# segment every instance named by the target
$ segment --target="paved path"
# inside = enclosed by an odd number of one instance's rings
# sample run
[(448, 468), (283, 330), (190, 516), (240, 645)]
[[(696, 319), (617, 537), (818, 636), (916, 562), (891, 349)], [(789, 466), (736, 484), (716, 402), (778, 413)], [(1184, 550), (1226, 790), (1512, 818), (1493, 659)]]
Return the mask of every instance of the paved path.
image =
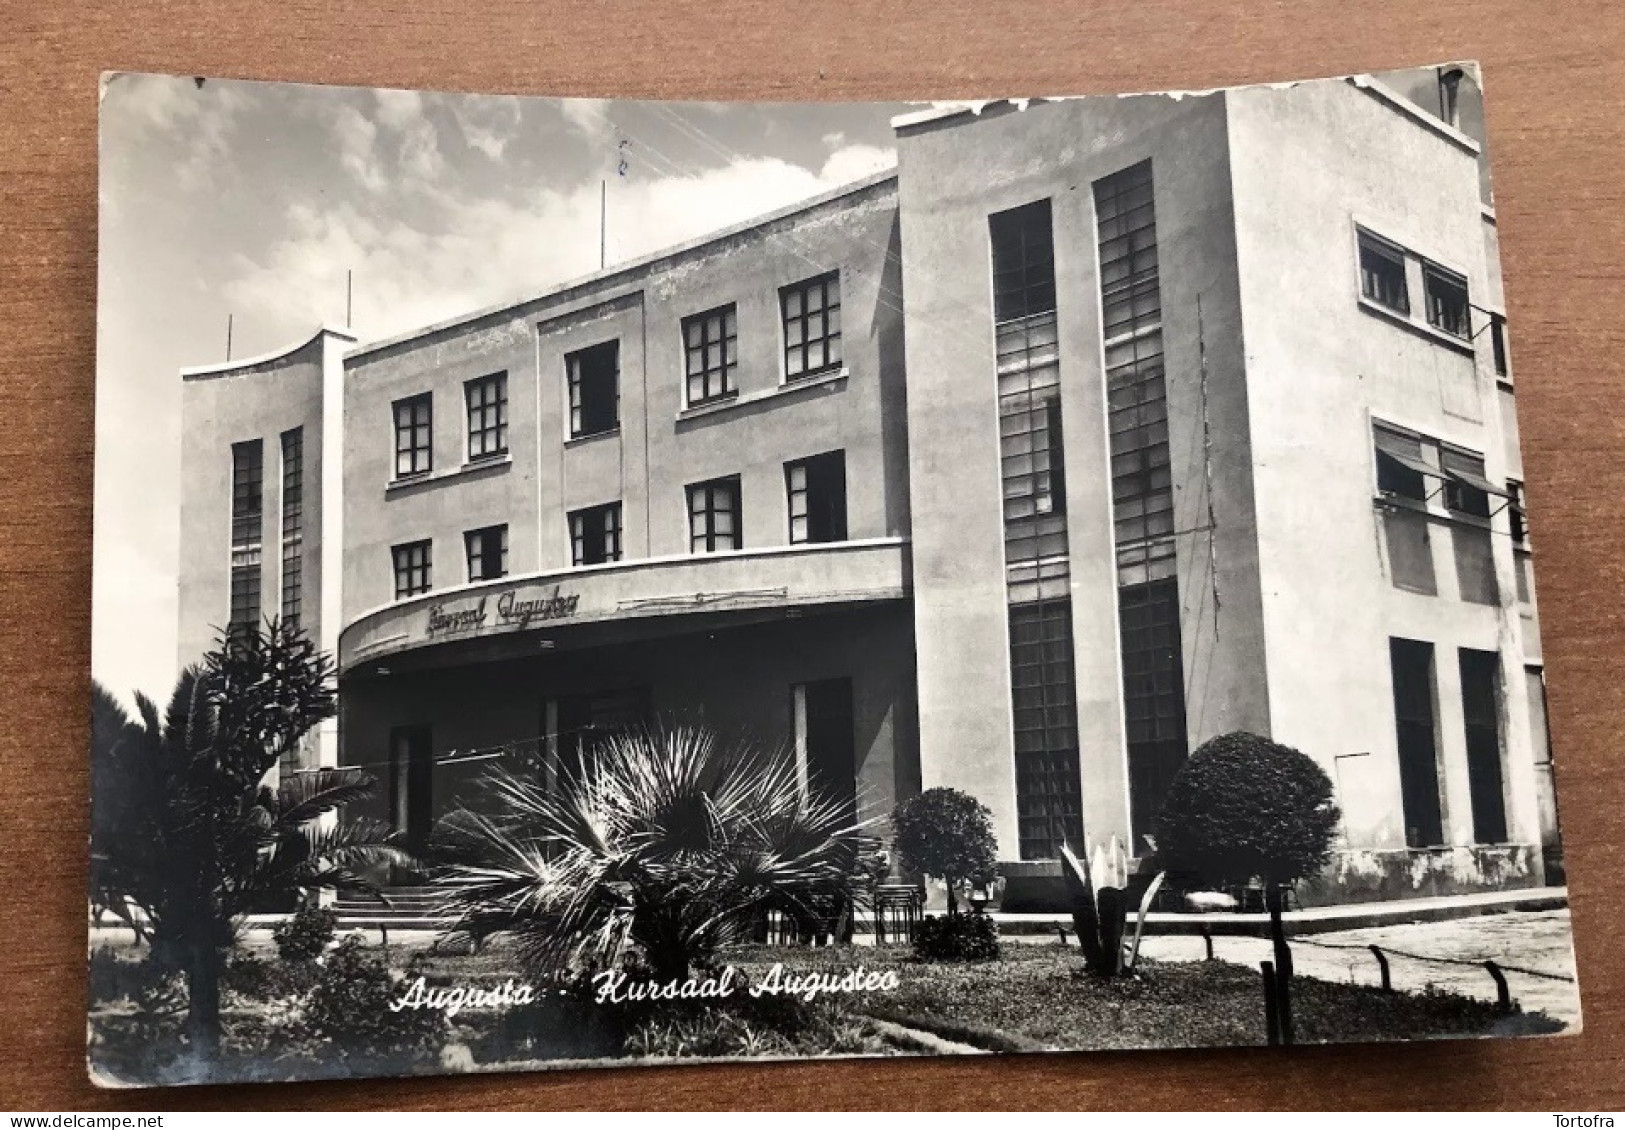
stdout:
[[(1568, 910), (1495, 914), (1437, 922), (1400, 924), (1320, 933), (1292, 945), (1295, 971), (1330, 981), (1380, 985), (1379, 965), (1366, 947), (1372, 944), (1425, 957), (1443, 957), (1478, 963), (1491, 958), (1500, 964), (1568, 976), (1576, 975)], [(1393, 987), (1414, 992), (1431, 985), (1479, 998), (1496, 1000), (1496, 985), (1482, 966), (1440, 964), (1389, 954)], [(1580, 1005), (1576, 984), (1507, 971), (1511, 996), (1527, 1011), (1540, 1011), (1579, 1029)], [(1167, 961), (1198, 961), (1206, 955), (1203, 938), (1186, 936), (1156, 936), (1145, 938), (1141, 953), (1150, 958)], [(1264, 938), (1218, 936), (1212, 941), (1216, 958), (1254, 966), (1270, 957), (1270, 943)]]

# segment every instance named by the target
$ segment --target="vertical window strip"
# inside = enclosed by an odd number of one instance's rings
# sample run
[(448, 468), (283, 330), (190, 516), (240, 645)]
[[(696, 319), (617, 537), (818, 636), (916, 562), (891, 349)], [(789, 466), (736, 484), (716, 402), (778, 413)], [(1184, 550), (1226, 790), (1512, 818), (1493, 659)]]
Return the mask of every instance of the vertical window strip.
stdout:
[(1094, 183), (1094, 196), (1098, 234), (1114, 535), (1117, 563), (1121, 659), (1132, 829), (1137, 849), (1145, 845), (1169, 784), (1188, 755), (1167, 402), (1160, 293), (1160, 267), (1151, 161), (1146, 161)]
[(228, 636), (234, 637), (256, 630), (261, 613), (262, 559), (264, 508), (263, 495), (263, 440), (256, 439), (232, 444), (231, 552), (230, 567)]
[(303, 526), (303, 427), (283, 432), (281, 438), (282, 473), (281, 524), (282, 545), (281, 562), (281, 619), (287, 626), (298, 629), (302, 622), (303, 577), (302, 572)]

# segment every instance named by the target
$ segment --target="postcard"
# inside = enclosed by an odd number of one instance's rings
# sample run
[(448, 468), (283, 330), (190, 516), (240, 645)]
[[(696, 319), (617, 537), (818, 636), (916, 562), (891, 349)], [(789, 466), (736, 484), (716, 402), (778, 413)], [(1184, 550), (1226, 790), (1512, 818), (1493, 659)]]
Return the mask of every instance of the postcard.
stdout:
[(477, 96), (112, 73), (102, 87), (88, 1064), (103, 1086), (526, 1070), (655, 1062), (1068, 1051), (1541, 1035), (1580, 1028), (1533, 570), (1541, 519), (1525, 493), (1516, 394), (1518, 332), (1505, 313), (1480, 70), (1468, 63), (1209, 92), (894, 104), (728, 104)]

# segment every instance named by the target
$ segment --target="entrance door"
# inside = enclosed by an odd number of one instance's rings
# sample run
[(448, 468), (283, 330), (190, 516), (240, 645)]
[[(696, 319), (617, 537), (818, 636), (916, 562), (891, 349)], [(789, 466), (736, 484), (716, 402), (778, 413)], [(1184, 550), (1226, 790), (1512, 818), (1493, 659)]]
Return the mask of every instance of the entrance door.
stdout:
[(404, 833), (406, 849), (416, 855), (423, 852), (428, 843), (433, 817), (433, 769), (432, 732), (429, 726), (408, 726), (391, 729), (389, 778), (391, 826), (398, 832)]
[(793, 685), (792, 690), (792, 709), (796, 752), (805, 787), (839, 802), (853, 821), (857, 814), (856, 749), (852, 683), (850, 678), (836, 678)]

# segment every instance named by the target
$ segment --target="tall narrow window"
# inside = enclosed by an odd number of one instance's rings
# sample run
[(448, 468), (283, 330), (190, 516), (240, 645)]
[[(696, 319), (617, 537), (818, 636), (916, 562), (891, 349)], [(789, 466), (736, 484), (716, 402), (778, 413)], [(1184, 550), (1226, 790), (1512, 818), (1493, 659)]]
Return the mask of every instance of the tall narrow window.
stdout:
[(1431, 847), (1443, 842), (1443, 835), (1435, 725), (1434, 645), (1401, 638), (1389, 639), (1402, 807), (1407, 845), (1413, 848)]
[(1503, 843), (1508, 839), (1504, 793), (1498, 695), (1499, 658), (1496, 652), (1460, 649), (1459, 661), (1470, 795), (1475, 841), (1482, 844)]
[(234, 639), (257, 629), (261, 614), (263, 527), (263, 440), (255, 439), (232, 444), (232, 481), (230, 591), (228, 634)]
[(1424, 263), (1423, 267), (1427, 320), (1430, 325), (1454, 336), (1469, 340), (1471, 336), (1467, 282), (1463, 276), (1432, 263)]
[(465, 546), (467, 562), (468, 580), (473, 582), (497, 579), (507, 575), (508, 537), (508, 528), (506, 524), (502, 524), (465, 532)]
[(281, 619), (287, 626), (298, 629), (302, 622), (303, 573), (303, 428), (294, 428), (281, 434), (282, 482), (281, 497)]
[(1510, 527), (1510, 535), (1515, 547), (1527, 548), (1526, 508), (1523, 483), (1515, 480), (1508, 480), (1506, 485), (1508, 501), (1508, 512)]
[(841, 302), (839, 273), (831, 273), (780, 289), (785, 355), (785, 378), (792, 381), (837, 367), (841, 364)]
[(1493, 313), (1490, 317), (1490, 334), (1494, 371), (1498, 377), (1508, 377), (1510, 373), (1504, 316)]
[(1361, 292), (1364, 298), (1399, 313), (1408, 314), (1410, 309), (1406, 276), (1405, 253), (1399, 246), (1361, 229), (1358, 234)]
[(1070, 600), (1065, 598), (1013, 605), (1009, 609), (1019, 848), (1022, 859), (1058, 858), (1062, 844), (1070, 843), (1076, 848), (1082, 844), (1081, 779), (1078, 751)]
[(396, 599), (403, 599), (429, 591), (431, 584), (431, 542), (426, 540), (392, 546)]
[(572, 561), (575, 566), (593, 565), (617, 561), (622, 558), (622, 504), (618, 501), (572, 512), (569, 517), (572, 546)]
[(397, 478), (406, 478), (429, 473), (432, 469), (432, 394), (425, 393), (394, 402), (393, 409), (395, 432), (395, 474)]
[(789, 525), (789, 539), (792, 544), (844, 541), (847, 537), (845, 451), (837, 451), (785, 464)]
[(608, 433), (619, 428), (619, 342), (611, 340), (567, 355), (566, 361), (570, 414), (570, 437), (576, 438)]
[(468, 424), (468, 459), (474, 461), (500, 456), (508, 452), (507, 425), (507, 377), (505, 373), (497, 373), (467, 382), (465, 388)]
[(738, 475), (690, 485), (687, 489), (690, 519), (691, 551), (698, 554), (742, 548), (740, 481)]
[(1114, 536), (1117, 566), (1120, 649), (1132, 829), (1137, 850), (1145, 848), (1170, 782), (1188, 755), (1180, 610), (1174, 538), (1174, 507), (1160, 288), (1160, 265), (1151, 162), (1143, 162), (1094, 184), (1098, 232)]
[(686, 389), (687, 404), (691, 407), (733, 396), (736, 392), (735, 375), (737, 364), (737, 318), (735, 304), (728, 305), (684, 319), (682, 325), (685, 353)]
[(997, 323), (1052, 312), (1056, 307), (1052, 214), (1049, 200), (1045, 199), (990, 216), (989, 223), (993, 262), (994, 319)]

